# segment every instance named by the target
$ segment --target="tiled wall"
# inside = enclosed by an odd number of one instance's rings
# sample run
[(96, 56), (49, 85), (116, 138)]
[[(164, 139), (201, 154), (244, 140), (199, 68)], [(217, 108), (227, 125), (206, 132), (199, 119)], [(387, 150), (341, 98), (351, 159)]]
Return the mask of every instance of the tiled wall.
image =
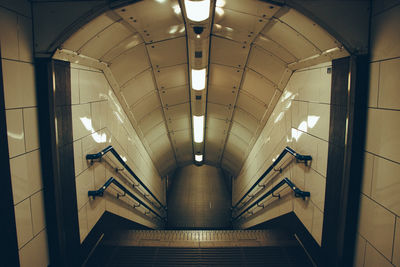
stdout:
[[(330, 91), (331, 85), (330, 62), (309, 68), (297, 71), (292, 76), (271, 116), (244, 165), (239, 176), (235, 179), (233, 196), (234, 204), (238, 200), (269, 166), (277, 157), (286, 146), (290, 146), (299, 153), (313, 156), (312, 164), (307, 168), (304, 164), (293, 162), (284, 169), (282, 174), (274, 174), (270, 188), (286, 176), (293, 181), (299, 188), (311, 192), (310, 200), (305, 201), (300, 198), (293, 198), (293, 192), (287, 189), (282, 190), (280, 200), (272, 198), (264, 209), (246, 221), (241, 226), (246, 228), (289, 212), (293, 210), (319, 244), (321, 244), (325, 191), (329, 130), (330, 106)], [(269, 175), (264, 181), (271, 179), (273, 175)], [(291, 159), (289, 155), (284, 159)]]
[(104, 197), (98, 197), (94, 199), (88, 198), (88, 190), (98, 190), (108, 178), (112, 177), (116, 178), (129, 189), (130, 187), (129, 179), (134, 180), (127, 172), (115, 173), (114, 167), (121, 167), (112, 156), (105, 157), (105, 161), (95, 163), (91, 165), (84, 157), (89, 153), (97, 153), (109, 145), (113, 146), (131, 168), (161, 202), (165, 200), (163, 181), (159, 175), (145, 149), (141, 143), (102, 72), (94, 69), (72, 64), (71, 69), (71, 86), (74, 151), (77, 199), (81, 243), (106, 209), (108, 211), (153, 228), (159, 227), (154, 221), (149, 220), (147, 216), (143, 216), (143, 208), (132, 209), (133, 201), (127, 197), (116, 199), (116, 192), (111, 185)]
[(8, 139), (13, 196), (14, 200), (19, 255), (21, 267), (43, 267), (48, 265), (48, 254), (46, 228), (44, 211), (43, 188), (41, 172), (40, 149), (38, 131), (38, 124), (36, 94), (32, 47), (32, 21), (29, 1), (0, 1), (0, 33), (4, 89)]
[(365, 150), (365, 162), (361, 198), (355, 262), (354, 266), (400, 266), (400, 160), (400, 74), (400, 36), (399, 32), (400, 18), (400, 1), (378, 1), (374, 1), (371, 34), (370, 88), (367, 125), (367, 138)]

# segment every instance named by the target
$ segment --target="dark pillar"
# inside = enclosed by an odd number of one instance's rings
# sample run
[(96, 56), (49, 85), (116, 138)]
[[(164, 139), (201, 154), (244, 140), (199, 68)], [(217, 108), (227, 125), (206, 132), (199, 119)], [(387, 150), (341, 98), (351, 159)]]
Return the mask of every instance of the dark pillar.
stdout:
[(72, 127), (71, 104), (70, 64), (66, 62), (48, 59), (36, 59), (35, 64), (38, 101), (41, 151), (46, 217), (50, 262), (51, 266), (73, 267), (80, 266), (80, 241), (75, 182)]
[(332, 64), (331, 107), (328, 161), (323, 229), (322, 248), (324, 252), (325, 266), (352, 266), (354, 253), (355, 235), (357, 230), (358, 210), (363, 167), (363, 153), (365, 138), (368, 89), (368, 56), (350, 57), (334, 60)]

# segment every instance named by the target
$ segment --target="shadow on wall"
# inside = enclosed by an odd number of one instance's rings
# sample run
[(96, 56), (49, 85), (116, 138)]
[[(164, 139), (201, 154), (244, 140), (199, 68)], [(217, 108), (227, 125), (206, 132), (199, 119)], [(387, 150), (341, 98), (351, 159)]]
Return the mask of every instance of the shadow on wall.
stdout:
[(172, 178), (171, 188), (168, 193), (168, 224), (167, 228), (172, 229), (231, 229), (231, 211), (230, 213), (231, 196), (228, 191), (222, 171), (218, 168), (206, 165), (201, 166), (191, 165), (177, 170)]

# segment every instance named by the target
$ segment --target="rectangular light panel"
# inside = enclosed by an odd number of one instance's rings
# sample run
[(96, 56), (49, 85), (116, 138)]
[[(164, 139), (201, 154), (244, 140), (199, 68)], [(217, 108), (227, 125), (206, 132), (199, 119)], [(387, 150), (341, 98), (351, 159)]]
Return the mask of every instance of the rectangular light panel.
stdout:
[(195, 143), (199, 143), (203, 142), (204, 134), (204, 115), (200, 116), (193, 116), (193, 123), (194, 141)]

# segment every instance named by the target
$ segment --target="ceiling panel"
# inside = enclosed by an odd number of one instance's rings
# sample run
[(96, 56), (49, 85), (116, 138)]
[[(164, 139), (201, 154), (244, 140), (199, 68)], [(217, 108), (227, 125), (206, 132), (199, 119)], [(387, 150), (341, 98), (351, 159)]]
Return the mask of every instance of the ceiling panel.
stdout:
[(147, 43), (155, 42), (166, 39), (170, 39), (179, 36), (185, 35), (185, 30), (183, 20), (179, 6), (178, 1), (141, 1), (132, 5), (117, 9), (116, 12), (136, 29), (140, 32)]
[(122, 86), (129, 80), (150, 67), (144, 43), (139, 45), (134, 47), (126, 51), (111, 62), (110, 68), (115, 78), (120, 86)]
[(231, 129), (231, 133), (232, 133), (239, 137), (249, 145), (250, 143), (254, 133), (249, 131), (249, 130), (238, 123), (233, 121)]
[(221, 8), (216, 10), (216, 15), (214, 20), (214, 24), (212, 32), (215, 35), (223, 37), (229, 39), (237, 41), (244, 44), (251, 42), (263, 28), (268, 21), (268, 20), (252, 15), (247, 14), (223, 8)]
[(152, 65), (156, 68), (160, 68), (168, 66), (172, 66), (186, 63), (187, 61), (186, 37), (182, 37), (159, 42), (157, 43), (149, 44), (146, 46), (149, 54)]
[(152, 128), (145, 134), (145, 137), (149, 144), (154, 142), (161, 136), (167, 135), (166, 126), (165, 128), (164, 120), (162, 120)]
[(247, 57), (250, 47), (249, 45), (243, 44), (237, 42), (222, 38), (214, 36), (212, 36), (211, 41), (211, 63), (221, 64), (223, 65), (241, 68), (244, 68), (245, 62), (246, 64)]
[(304, 59), (309, 57), (320, 53), (320, 51), (295, 30), (286, 24), (281, 22), (278, 20), (274, 20), (274, 22), (269, 25), (264, 29), (262, 33), (266, 36), (279, 44), (284, 47), (293, 54), (296, 58), (300, 59)]
[(171, 153), (171, 145), (168, 136), (161, 136), (154, 141), (154, 142), (149, 144), (150, 148), (157, 157), (159, 157), (159, 155), (162, 155), (166, 153)]
[(156, 90), (154, 83), (151, 69), (148, 69), (127, 82), (122, 88), (121, 86), (121, 92), (125, 99), (125, 100), (129, 106), (135, 105), (140, 99), (151, 92)]
[(258, 124), (258, 122), (255, 118), (255, 117), (240, 108), (236, 108), (235, 111), (233, 118), (233, 121), (237, 121), (239, 123), (243, 126), (247, 128), (250, 132), (255, 132), (257, 128)]
[[(280, 80), (283, 75), (286, 68), (286, 63), (282, 61), (263, 49), (258, 47), (254, 46), (250, 54), (248, 64), (249, 67), (261, 74), (276, 85), (279, 84)], [(268, 62), (268, 64), (265, 63)]]
[(210, 86), (220, 87), (227, 88), (239, 88), (242, 77), (243, 71), (241, 68), (238, 68), (227, 66), (215, 64), (210, 64), (209, 85)]
[(245, 0), (247, 1), (239, 0), (221, 0), (216, 2), (216, 7), (222, 7), (222, 8), (234, 10), (240, 12), (249, 14), (254, 15), (259, 17), (268, 18), (272, 17), (280, 8), (278, 5), (274, 5), (269, 3), (257, 0)]
[(237, 91), (238, 90), (227, 88), (220, 88), (212, 86), (210, 86), (208, 90), (208, 102), (211, 103), (219, 104), (229, 106), (229, 105), (233, 106), (236, 97)]
[(256, 98), (252, 97), (244, 92), (240, 91), (236, 105), (245, 110), (252, 115), (258, 120), (261, 120), (268, 106), (257, 100)]
[(118, 44), (128, 37), (133, 35), (136, 31), (128, 25), (119, 21), (109, 26), (102, 31), (98, 33), (82, 47), (77, 51), (79, 54), (83, 54), (92, 58), (99, 59), (106, 53)]
[(163, 90), (160, 92), (160, 96), (164, 107), (166, 107), (184, 103), (189, 102), (189, 90), (188, 86), (181, 86), (179, 87), (171, 88)]
[(178, 119), (176, 120), (171, 120), (167, 119), (168, 124), (168, 129), (170, 132), (173, 131), (180, 131), (188, 129), (191, 129), (189, 115), (188, 113), (187, 117)]
[(229, 121), (222, 120), (210, 117), (207, 117), (207, 126), (206, 124), (207, 129), (205, 130), (212, 132), (218, 132), (218, 134), (226, 132), (224, 133), (226, 133), (229, 127)]
[(248, 68), (247, 68), (245, 72), (244, 79), (241, 90), (245, 91), (250, 94), (254, 96), (259, 100), (266, 104), (269, 104), (275, 92), (276, 88), (273, 83), (272, 83), (256, 72)]
[(296, 62), (298, 59), (285, 48), (281, 46), (281, 45), (267, 37), (260, 34), (256, 39), (254, 43), (258, 46), (264, 49), (282, 60), (288, 64), (291, 63)]
[(323, 51), (337, 47), (341, 46), (339, 42), (338, 42), (329, 34), (321, 27), (316, 23), (310, 19), (293, 9), (290, 9), (289, 11), (282, 15), (279, 19), (287, 24), (305, 37), (321, 50)]
[(181, 146), (189, 142), (190, 146), (190, 150), (192, 146), (191, 143), (191, 138), (192, 140), (191, 131), (187, 129), (186, 130), (176, 131), (172, 133), (171, 132), (171, 137), (174, 141), (174, 142), (177, 146)]
[(164, 89), (186, 85), (188, 85), (188, 79), (187, 75), (188, 69), (188, 65), (186, 64), (183, 64), (175, 66), (162, 68), (155, 71), (155, 76), (158, 88), (161, 90)]
[[(164, 121), (163, 113), (161, 108), (157, 108), (155, 109), (145, 116), (143, 117), (141, 121), (139, 121), (139, 126), (144, 134), (145, 135), (154, 127)], [(165, 123), (164, 126), (165, 128)]]
[(165, 113), (167, 121), (168, 120), (176, 120), (180, 119), (187, 118), (190, 116), (190, 108), (189, 103), (183, 103), (185, 104), (181, 104), (169, 107), (164, 108)]
[(133, 113), (136, 120), (139, 121), (143, 119), (146, 115), (153, 111), (157, 108), (160, 107), (160, 103), (159, 98), (157, 92), (154, 91), (144, 97), (141, 101), (137, 102), (137, 104), (133, 106), (131, 106), (131, 109)]
[(106, 52), (100, 59), (101, 61), (109, 63), (114, 59), (120, 55), (125, 51), (130, 49), (144, 42), (140, 34), (136, 33), (132, 35), (123, 40), (119, 43)]
[(207, 116), (223, 120), (230, 120), (233, 110), (234, 109), (227, 106), (218, 104), (208, 103), (207, 108)]
[(112, 12), (108, 12), (97, 17), (81, 28), (76, 32), (67, 40), (62, 44), (62, 48), (68, 49), (72, 51), (76, 51), (79, 49), (87, 42), (98, 33), (107, 27), (115, 22), (118, 18), (112, 16)]

